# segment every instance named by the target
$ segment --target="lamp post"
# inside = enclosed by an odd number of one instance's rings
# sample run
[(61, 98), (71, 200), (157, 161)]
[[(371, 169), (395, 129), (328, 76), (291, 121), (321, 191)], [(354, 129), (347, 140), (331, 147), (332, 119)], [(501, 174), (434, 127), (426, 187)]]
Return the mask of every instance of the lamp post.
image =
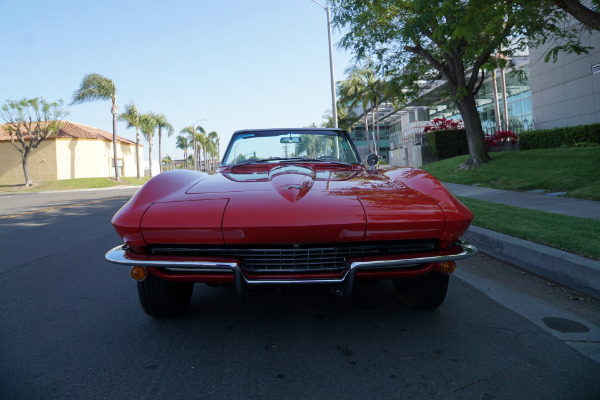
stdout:
[(194, 157), (193, 162), (194, 165), (193, 170), (196, 171), (198, 170), (197, 165), (197, 141), (195, 129), (195, 124), (202, 121), (207, 121), (207, 119), (201, 119), (196, 121), (192, 124), (193, 144), (193, 153)]
[(333, 57), (332, 42), (332, 32), (331, 25), (330, 10), (329, 6), (326, 7), (321, 4), (315, 0), (310, 0), (322, 8), (326, 11), (328, 32), (329, 46), (330, 75), (331, 81), (332, 108), (333, 116), (333, 122), (334, 128), (338, 128), (337, 107), (335, 85)]

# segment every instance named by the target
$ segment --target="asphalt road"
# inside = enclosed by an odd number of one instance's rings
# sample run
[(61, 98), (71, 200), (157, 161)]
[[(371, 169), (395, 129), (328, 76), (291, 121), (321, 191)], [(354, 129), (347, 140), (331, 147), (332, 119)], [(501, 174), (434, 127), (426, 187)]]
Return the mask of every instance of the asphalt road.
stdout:
[(358, 286), (351, 300), (335, 297), (322, 288), (298, 288), (274, 291), (241, 303), (233, 290), (196, 285), (189, 312), (181, 318), (160, 320), (146, 316), (139, 305), (135, 285), (127, 270), (104, 261), (104, 252), (120, 242), (109, 221), (131, 191), (102, 191), (0, 196), (0, 399), (303, 399), (517, 399), (600, 399), (600, 357), (596, 356), (600, 338), (600, 303), (526, 274), (483, 256), (460, 262), (458, 275), (452, 278), (446, 302), (435, 312), (412, 312), (397, 306), (389, 282), (376, 282)]

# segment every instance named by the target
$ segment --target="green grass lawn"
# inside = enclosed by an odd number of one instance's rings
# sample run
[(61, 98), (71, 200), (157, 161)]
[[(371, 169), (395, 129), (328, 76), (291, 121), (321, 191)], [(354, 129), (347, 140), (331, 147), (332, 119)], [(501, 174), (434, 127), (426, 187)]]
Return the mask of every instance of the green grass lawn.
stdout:
[(126, 185), (129, 186), (139, 186), (146, 182), (149, 178), (143, 178), (139, 180), (135, 178), (125, 177), (121, 177), (118, 182), (111, 178), (87, 178), (60, 180), (35, 183), (31, 187), (26, 187), (23, 185), (0, 185), (0, 192), (25, 192), (46, 191), (67, 190), (91, 188), (103, 188)]
[(476, 185), (500, 189), (519, 191), (542, 190), (549, 192), (567, 192), (565, 196), (570, 197), (600, 201), (600, 147), (565, 148), (489, 153), (494, 160), (486, 165), (473, 170), (465, 171), (459, 170), (458, 165), (467, 160), (468, 156), (460, 156), (425, 165), (421, 168), (435, 175), (441, 181), (472, 185)]
[(555, 248), (592, 259), (600, 260), (600, 221), (560, 215), (499, 204), (463, 197), (458, 197), (475, 215), (473, 225)]

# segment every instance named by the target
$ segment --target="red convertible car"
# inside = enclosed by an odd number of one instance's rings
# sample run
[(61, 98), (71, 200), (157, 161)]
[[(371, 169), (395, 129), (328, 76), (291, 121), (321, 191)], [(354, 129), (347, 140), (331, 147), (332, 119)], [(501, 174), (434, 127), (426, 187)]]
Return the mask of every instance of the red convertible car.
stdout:
[(175, 316), (184, 312), (189, 305), (194, 283), (235, 287), (241, 299), (250, 291), (268, 285), (330, 284), (335, 292), (349, 296), (356, 281), (391, 279), (398, 299), (411, 309), (431, 309), (441, 305), (446, 295), (450, 275), (455, 269), (455, 261), (476, 254), (477, 248), (459, 240), (470, 224), (473, 214), (430, 174), (415, 168), (376, 169), (377, 155), (370, 155), (367, 160), (370, 168), (363, 165), (346, 131), (333, 129), (278, 129), (274, 130), (247, 130), (235, 132), (216, 175), (184, 170), (164, 172), (147, 182), (111, 220), (125, 244), (108, 251), (106, 257), (109, 262), (131, 266), (131, 276), (136, 279), (141, 305), (147, 314), (159, 317)]

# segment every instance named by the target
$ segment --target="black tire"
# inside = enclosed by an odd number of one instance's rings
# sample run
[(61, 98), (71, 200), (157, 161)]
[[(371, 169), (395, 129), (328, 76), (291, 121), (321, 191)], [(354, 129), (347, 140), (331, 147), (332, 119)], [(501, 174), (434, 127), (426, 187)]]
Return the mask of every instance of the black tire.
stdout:
[(149, 273), (145, 280), (137, 282), (137, 286), (140, 302), (146, 314), (156, 317), (172, 317), (180, 315), (186, 311), (189, 305), (193, 289), (194, 284), (186, 282), (172, 282), (161, 279), (150, 274)]
[(440, 306), (443, 302), (446, 296), (449, 280), (449, 276), (440, 274), (435, 272), (431, 272), (427, 274), (416, 278), (406, 279), (397, 279), (393, 280), (395, 294), (398, 300), (405, 306), (410, 309), (417, 310), (421, 310), (434, 309)]

